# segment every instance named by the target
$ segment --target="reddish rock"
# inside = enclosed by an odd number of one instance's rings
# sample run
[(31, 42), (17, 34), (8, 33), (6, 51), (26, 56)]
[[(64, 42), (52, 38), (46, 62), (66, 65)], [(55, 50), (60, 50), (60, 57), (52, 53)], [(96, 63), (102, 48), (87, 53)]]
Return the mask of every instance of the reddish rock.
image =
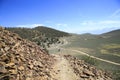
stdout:
[(112, 80), (111, 75), (104, 71), (96, 69), (95, 67), (91, 65), (86, 63), (82, 60), (80, 60), (69, 55), (64, 55), (64, 57), (68, 60), (71, 65), (71, 66), (73, 69), (76, 75), (79, 75), (80, 79), (81, 80)]
[[(34, 43), (27, 40), (21, 38), (16, 34), (8, 31), (0, 27), (0, 76), (3, 76), (1, 77), (0, 78), (0, 80), (39, 80), (41, 79), (41, 75), (44, 79), (42, 80), (47, 80), (46, 75), (46, 74), (49, 75), (51, 70), (51, 65), (52, 65), (54, 60), (52, 56), (51, 56), (40, 48), (40, 46), (38, 46)], [(46, 70), (47, 68), (47, 72)], [(7, 74), (9, 75), (6, 75)]]

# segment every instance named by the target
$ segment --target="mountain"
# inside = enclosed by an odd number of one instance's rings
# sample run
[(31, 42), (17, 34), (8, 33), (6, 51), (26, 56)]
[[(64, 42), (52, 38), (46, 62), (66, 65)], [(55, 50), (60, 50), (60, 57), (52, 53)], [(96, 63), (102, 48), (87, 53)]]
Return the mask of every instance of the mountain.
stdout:
[[(14, 32), (21, 35), (21, 36), (25, 38), (26, 37), (30, 36), (30, 37), (35, 35), (35, 34), (40, 36), (43, 35), (45, 35), (47, 37), (60, 37), (69, 36), (69, 34), (68, 33), (57, 30), (43, 26), (37, 26), (39, 27), (31, 28), (16, 28), (18, 27), (11, 28), (13, 27), (6, 28), (6, 29)], [(24, 33), (25, 33), (25, 34), (24, 35)], [(42, 35), (40, 35), (40, 34), (41, 34)], [(25, 37), (25, 35), (26, 35), (26, 36)], [(27, 36), (27, 35), (28, 35), (29, 36)]]
[(63, 42), (59, 40), (60, 37), (69, 36), (71, 35), (65, 32), (60, 31), (50, 28), (42, 26), (39, 26), (31, 29), (29, 28), (14, 28), (16, 27), (12, 28), (7, 28), (5, 29), (13, 32), (19, 34), (19, 36), (20, 36), (25, 39), (27, 39), (31, 41), (35, 42), (39, 45), (44, 48), (49, 47), (50, 47), (51, 44), (61, 43)]
[(103, 36), (112, 36), (110, 37), (116, 36), (120, 36), (120, 29), (116, 30), (114, 30), (106, 33), (100, 34)]
[[(102, 44), (101, 47), (101, 53), (106, 54), (110, 54), (118, 56), (120, 56), (120, 29), (112, 31), (99, 35), (101, 37), (105, 40), (107, 40), (106, 42), (102, 42), (105, 44), (100, 43)], [(116, 58), (117, 59), (119, 60), (120, 63), (120, 59)]]
[(69, 36), (69, 34), (65, 32), (57, 30), (50, 28), (42, 26), (38, 26), (38, 27), (33, 28), (33, 30), (37, 30), (43, 34), (47, 35), (45, 36), (48, 37), (60, 37)]
[[(25, 39), (23, 39), (16, 34), (6, 30), (0, 27), (0, 80), (64, 80), (62, 79), (69, 80), (89, 80), (112, 80), (111, 76), (112, 75), (104, 71), (96, 69), (95, 67), (91, 65), (86, 63), (83, 61), (69, 55), (59, 56), (61, 55), (51, 55), (42, 50), (41, 47), (36, 44), (35, 43)], [(77, 76), (76, 79), (73, 77), (75, 76), (69, 76), (69, 74), (71, 75), (75, 75)], [(60, 76), (63, 75), (65, 76)], [(72, 78), (74, 79), (71, 79)]]

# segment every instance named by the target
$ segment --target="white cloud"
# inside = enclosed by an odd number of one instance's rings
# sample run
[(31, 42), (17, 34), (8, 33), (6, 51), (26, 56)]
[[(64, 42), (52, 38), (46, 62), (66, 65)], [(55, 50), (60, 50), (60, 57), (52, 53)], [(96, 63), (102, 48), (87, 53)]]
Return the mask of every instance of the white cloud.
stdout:
[(120, 24), (120, 21), (118, 20), (107, 20), (105, 21), (101, 21), (98, 23), (103, 24)]
[(58, 23), (57, 25), (56, 23), (56, 26), (67, 27), (69, 25), (65, 24)]
[(80, 22), (82, 23), (76, 24), (69, 24), (69, 27), (68, 24), (59, 23), (54, 25), (55, 27), (53, 28), (57, 28), (56, 29), (71, 33), (98, 33), (96, 34), (101, 33), (108, 31), (116, 29), (120, 29), (120, 20), (107, 20), (99, 21), (87, 20), (85, 21)]
[(115, 11), (111, 16), (112, 17), (120, 18), (120, 9), (119, 9)]
[[(84, 21), (80, 23), (80, 27), (81, 26), (78, 30), (80, 31), (78, 32), (86, 32), (97, 31), (95, 32), (102, 30), (104, 30), (109, 29), (107, 30), (112, 29), (120, 29), (120, 20), (106, 20), (102, 21)], [(76, 28), (76, 30), (77, 30), (77, 29)]]
[(120, 24), (120, 20), (106, 20), (102, 21), (84, 21), (79, 24), (83, 25), (102, 25), (115, 24)]
[(39, 26), (43, 26), (43, 24), (26, 24), (24, 25), (18, 25), (15, 27), (22, 27), (29, 28), (33, 28)]
[(120, 20), (106, 20), (102, 21), (84, 21), (79, 24), (83, 25), (105, 25), (116, 24), (120, 24)]

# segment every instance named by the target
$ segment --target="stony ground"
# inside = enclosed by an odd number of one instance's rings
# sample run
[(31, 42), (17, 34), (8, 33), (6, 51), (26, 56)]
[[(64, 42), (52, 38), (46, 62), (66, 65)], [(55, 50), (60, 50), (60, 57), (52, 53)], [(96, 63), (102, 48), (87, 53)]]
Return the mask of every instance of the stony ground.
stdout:
[(77, 59), (77, 58), (70, 55), (64, 55), (65, 59), (66, 59), (70, 62), (69, 63), (73, 69), (75, 74), (78, 76), (79, 76), (79, 80), (112, 80), (111, 75), (110, 73), (100, 70), (99, 71), (96, 67), (89, 64), (88, 64), (82, 60)]

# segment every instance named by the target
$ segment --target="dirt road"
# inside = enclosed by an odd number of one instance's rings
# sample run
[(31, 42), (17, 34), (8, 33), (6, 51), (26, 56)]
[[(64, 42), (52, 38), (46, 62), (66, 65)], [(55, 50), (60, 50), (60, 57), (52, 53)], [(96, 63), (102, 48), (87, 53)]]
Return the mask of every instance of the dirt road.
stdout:
[[(120, 63), (118, 63), (111, 61), (100, 58), (93, 56), (90, 55), (86, 53), (79, 50), (76, 50), (72, 49), (74, 50), (68, 49), (64, 49), (65, 50), (69, 50), (74, 52), (78, 52), (79, 53), (90, 57), (95, 59), (109, 63), (116, 65), (119, 65), (120, 67)], [(60, 48), (62, 49), (64, 48)]]

